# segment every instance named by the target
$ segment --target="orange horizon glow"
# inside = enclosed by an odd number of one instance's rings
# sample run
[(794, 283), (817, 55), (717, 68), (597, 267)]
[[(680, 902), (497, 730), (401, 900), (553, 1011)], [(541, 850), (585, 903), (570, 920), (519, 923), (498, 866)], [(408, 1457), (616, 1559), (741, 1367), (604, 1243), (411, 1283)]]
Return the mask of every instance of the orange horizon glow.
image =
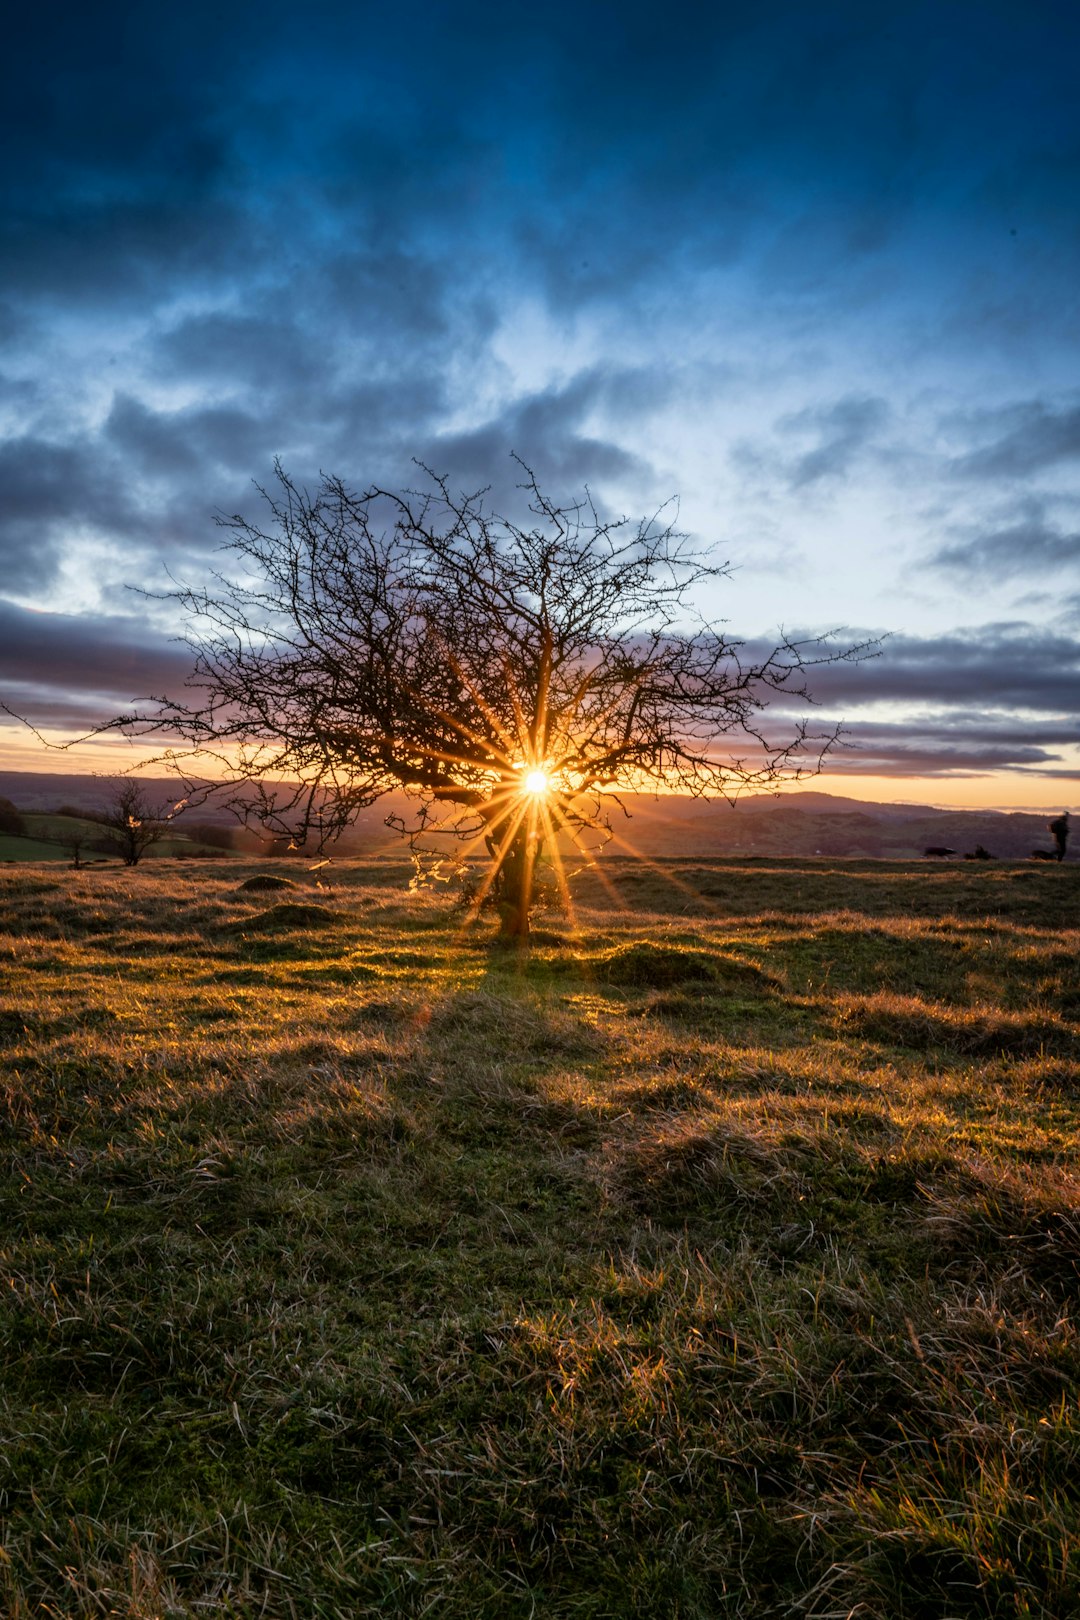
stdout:
[[(981, 776), (919, 777), (872, 776), (825, 769), (821, 774), (767, 789), (746, 792), (740, 799), (767, 798), (811, 791), (864, 802), (956, 809), (1060, 813), (1062, 809), (1080, 809), (1080, 775), (1051, 777), (1005, 772)], [(167, 765), (148, 757), (144, 748), (114, 737), (83, 741), (65, 748), (66, 734), (44, 731), (42, 743), (13, 726), (0, 728), (0, 770), (48, 775), (166, 775)], [(198, 774), (211, 781), (225, 773), (200, 766)], [(545, 777), (544, 787), (525, 789), (542, 796), (551, 788)], [(645, 795), (654, 796), (652, 786), (644, 787)], [(662, 787), (654, 795), (661, 800), (665, 796)]]

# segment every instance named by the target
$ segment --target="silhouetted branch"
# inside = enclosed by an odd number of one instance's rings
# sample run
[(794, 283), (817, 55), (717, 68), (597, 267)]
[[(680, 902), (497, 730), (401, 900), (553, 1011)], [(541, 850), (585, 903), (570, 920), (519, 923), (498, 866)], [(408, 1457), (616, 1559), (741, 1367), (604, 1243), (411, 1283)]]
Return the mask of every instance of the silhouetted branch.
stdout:
[(638, 523), (600, 518), (590, 496), (565, 506), (551, 501), (521, 463), (530, 525), (488, 511), (485, 492), (459, 497), (433, 472), (426, 491), (352, 490), (332, 476), (309, 494), (278, 466), (276, 486), (262, 492), (270, 515), (266, 528), (238, 514), (220, 517), (231, 562), (206, 585), (168, 593), (189, 617), (193, 669), (182, 698), (163, 697), (103, 729), (183, 740), (163, 756), (186, 775), (192, 796), (205, 795), (207, 774), (224, 774), (212, 791), (250, 820), (320, 846), (391, 789), (402, 789), (417, 801), (416, 821), (390, 820), (415, 841), (439, 826), (484, 843), (497, 867), (497, 889), (514, 911), (510, 932), (527, 929), (529, 875), (543, 836), (522, 784), (530, 769), (545, 773), (544, 827), (597, 827), (604, 800), (619, 790), (649, 789), (723, 798), (815, 772), (838, 733), (799, 721), (781, 743), (766, 738), (761, 719), (773, 699), (809, 704), (808, 671), (870, 654), (868, 644), (836, 651), (824, 640), (781, 640), (756, 661), (720, 626), (694, 619), (694, 589), (727, 574), (677, 532), (666, 507)]

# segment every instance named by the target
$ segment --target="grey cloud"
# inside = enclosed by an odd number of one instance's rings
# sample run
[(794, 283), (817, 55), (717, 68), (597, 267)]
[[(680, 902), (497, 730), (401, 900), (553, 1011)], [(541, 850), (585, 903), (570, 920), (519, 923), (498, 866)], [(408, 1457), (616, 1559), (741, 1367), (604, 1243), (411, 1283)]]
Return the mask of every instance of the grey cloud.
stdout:
[[(262, 428), (245, 435), (251, 471), (261, 470), (275, 453), (310, 477), (323, 467), (359, 477), (389, 477), (425, 448), (451, 404), (451, 393), (468, 357), (490, 334), (492, 312), (463, 283), (458, 268), (389, 250), (381, 254), (354, 254), (296, 269), (287, 288), (264, 292), (239, 311), (221, 311), (190, 317), (157, 338), (153, 353), (162, 375), (223, 394)], [(235, 419), (225, 438), (229, 464), (241, 467), (240, 424)], [(168, 425), (192, 438), (180, 416)]]
[(376, 382), (443, 367), (489, 337), (496, 318), (493, 308), (473, 284), (462, 261), (449, 255), (440, 260), (394, 245), (378, 251), (320, 256), (289, 264), (278, 284), (249, 294), (242, 309), (227, 308), (190, 316), (157, 336), (152, 354), (164, 374), (275, 399), (306, 396), (317, 409), (320, 400), (353, 383), (358, 374)]
[[(449, 403), (445, 368), (420, 364), (353, 381), (320, 380), (312, 349), (308, 373), (247, 390), (237, 402), (158, 411), (130, 394), (118, 393), (99, 432), (62, 442), (25, 435), (0, 445), (0, 479), (5, 487), (0, 542), (8, 591), (25, 595), (49, 585), (65, 547), (84, 533), (107, 542), (127, 564), (130, 583), (146, 583), (162, 560), (184, 578), (200, 571), (207, 552), (218, 544), (214, 512), (244, 510), (252, 503), (251, 480), (268, 478), (276, 454), (299, 480), (312, 482), (324, 468), (357, 483), (414, 481), (413, 456), (467, 489), (492, 485), (501, 500), (510, 497), (521, 476), (510, 454), (518, 453), (560, 497), (612, 478), (642, 481), (648, 469), (594, 426), (641, 416), (662, 393), (668, 382), (647, 368), (602, 367), (580, 373), (564, 386), (529, 395), (470, 432), (439, 433)], [(242, 318), (186, 324), (181, 333), (198, 362), (217, 347), (225, 375), (257, 374), (263, 351), (259, 322)]]
[(853, 720), (846, 728), (841, 748), (830, 757), (830, 770), (857, 774), (930, 775), (947, 776), (996, 771), (1044, 770), (1064, 765), (1064, 751), (1074, 749), (1080, 740), (1080, 730), (1068, 718), (1018, 725), (1013, 716), (919, 714), (898, 722)]
[(63, 444), (26, 436), (0, 443), (0, 487), (4, 490), (0, 515), (0, 555), (7, 589), (26, 590), (48, 584), (55, 574), (63, 544), (73, 530), (85, 527), (127, 531), (139, 517), (123, 493), (123, 482), (87, 441)]
[[(312, 410), (326, 431), (328, 465), (341, 466), (355, 463), (369, 445), (383, 450), (392, 444), (398, 454), (408, 452), (410, 436), (428, 436), (449, 404), (446, 379), (440, 374), (418, 372), (357, 383), (348, 383), (314, 401)], [(356, 468), (358, 476), (365, 470)]]
[(1068, 532), (1045, 518), (1043, 503), (1029, 502), (1015, 521), (979, 532), (940, 548), (931, 559), (933, 566), (967, 577), (1018, 578), (1034, 583), (1041, 571), (1057, 570), (1080, 562), (1080, 531)]
[(846, 396), (826, 406), (815, 406), (781, 417), (774, 426), (785, 439), (801, 438), (815, 441), (810, 448), (793, 457), (784, 452), (775, 457), (755, 446), (744, 444), (735, 448), (734, 459), (747, 467), (768, 465), (773, 460), (779, 474), (794, 490), (847, 474), (862, 454), (872, 445), (890, 419), (891, 411), (885, 400), (875, 396)]
[(105, 726), (131, 704), (130, 695), (111, 701), (107, 695), (87, 694), (37, 686), (32, 683), (9, 683), (0, 679), (0, 748), (8, 738), (26, 745), (32, 740), (32, 732), (52, 729), (66, 734), (73, 739), (83, 738)]
[(269, 389), (276, 396), (285, 386), (293, 390), (312, 385), (326, 369), (328, 359), (310, 337), (305, 336), (298, 322), (271, 313), (251, 314), (216, 312), (191, 317), (160, 336), (155, 345), (155, 356), (165, 376), (194, 377), (203, 382), (261, 391)]
[(985, 446), (954, 459), (951, 470), (957, 475), (973, 478), (1009, 478), (1024, 477), (1064, 462), (1080, 459), (1080, 405), (1057, 409), (1036, 401), (1012, 409), (1008, 414), (1011, 426)]
[[(42, 390), (40, 382), (36, 378), (19, 377), (0, 372), (0, 403), (9, 407), (23, 415), (37, 406), (41, 398)], [(0, 328), (0, 341), (4, 340), (5, 335)]]
[(898, 777), (966, 777), (1001, 771), (1012, 773), (1036, 772), (1039, 776), (1056, 775), (1076, 778), (1076, 772), (1058, 767), (1061, 756), (1037, 749), (1020, 750), (990, 747), (969, 748), (955, 742), (947, 748), (924, 747), (915, 736), (909, 743), (900, 738), (865, 740), (858, 727), (850, 729), (849, 748), (837, 748), (828, 755), (829, 774)]
[(497, 502), (511, 501), (522, 476), (512, 456), (521, 457), (556, 499), (579, 496), (584, 485), (607, 478), (638, 481), (649, 478), (649, 465), (607, 439), (598, 438), (583, 427), (593, 404), (602, 404), (614, 381), (602, 372), (581, 374), (566, 386), (528, 396), (481, 427), (466, 433), (438, 435), (428, 441), (421, 458), (434, 469), (467, 486), (492, 485)]
[[(222, 476), (208, 483), (204, 461), (223, 460), (210, 451), (215, 432), (215, 413), (195, 413), (187, 426), (193, 442), (169, 434), (169, 426), (129, 402), (122, 402), (114, 427), (117, 443), (107, 430), (98, 438), (82, 437), (64, 444), (28, 436), (0, 443), (0, 486), (4, 491), (0, 516), (0, 564), (6, 589), (23, 595), (52, 583), (61, 558), (80, 536), (89, 534), (108, 544), (129, 563), (133, 584), (144, 574), (150, 560), (167, 555), (182, 566), (218, 542), (211, 520), (216, 507), (234, 505), (238, 479)], [(219, 425), (223, 444), (228, 430), (239, 432), (236, 421)], [(160, 478), (155, 492), (144, 481), (151, 474)]]
[(193, 477), (203, 487), (207, 468), (217, 465), (249, 473), (266, 460), (266, 427), (247, 412), (233, 407), (196, 407), (174, 412), (156, 412), (129, 396), (117, 395), (103, 430), (105, 436), (142, 474), (154, 477)]
[(122, 198), (87, 204), (69, 211), (35, 212), (26, 218), (0, 221), (0, 246), (12, 304), (22, 310), (62, 303), (66, 313), (122, 312), (127, 316), (134, 307), (156, 309), (177, 293), (216, 288), (228, 293), (235, 287), (237, 256), (242, 251), (265, 267), (274, 262), (280, 248), (257, 219), (236, 208), (207, 198), (181, 202)]
[[(379, 333), (408, 334), (412, 342), (423, 343), (446, 339), (451, 329), (448, 294), (459, 282), (461, 268), (448, 263), (436, 264), (424, 257), (398, 249), (376, 254), (343, 255), (331, 260), (318, 275), (319, 288), (346, 325), (350, 336), (365, 336), (370, 340)], [(471, 311), (455, 307), (453, 325), (457, 342), (480, 320), (488, 330), (493, 314), (474, 302)]]
[(1042, 626), (1026, 624), (992, 624), (934, 637), (890, 636), (883, 641), (880, 656), (857, 664), (834, 664), (811, 671), (811, 691), (823, 703), (852, 705), (893, 701), (1032, 710), (1057, 714), (1080, 711), (1080, 640)]
[(128, 705), (158, 695), (179, 693), (193, 666), (189, 649), (169, 641), (148, 623), (116, 616), (73, 615), (33, 612), (0, 598), (0, 704), (36, 726), (56, 726), (82, 732), (106, 721)]

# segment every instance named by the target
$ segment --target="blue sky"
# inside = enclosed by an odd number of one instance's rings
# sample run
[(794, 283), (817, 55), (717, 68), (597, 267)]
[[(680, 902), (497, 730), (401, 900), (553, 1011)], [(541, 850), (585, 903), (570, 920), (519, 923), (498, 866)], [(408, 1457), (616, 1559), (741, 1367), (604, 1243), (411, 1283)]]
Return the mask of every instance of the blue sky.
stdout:
[[(825, 715), (848, 720), (852, 742), (823, 785), (878, 797), (1059, 807), (1075, 798), (1080, 684), (1080, 11), (1056, 0), (1009, 4), (557, 4), (536, 8), (462, 4), (54, 5), (15, 19), (0, 71), (0, 697), (60, 735), (183, 677), (167, 611), (127, 589), (198, 577), (214, 562), (214, 510), (252, 510), (276, 454), (296, 476), (410, 482), (415, 456), (467, 487), (512, 485), (515, 450), (558, 496), (589, 486), (606, 507), (637, 514), (677, 494), (682, 524), (735, 567), (703, 607), (754, 643), (777, 630), (890, 634), (874, 664), (825, 673), (818, 688)], [(0, 749), (8, 765), (38, 765), (22, 732), (3, 728)]]

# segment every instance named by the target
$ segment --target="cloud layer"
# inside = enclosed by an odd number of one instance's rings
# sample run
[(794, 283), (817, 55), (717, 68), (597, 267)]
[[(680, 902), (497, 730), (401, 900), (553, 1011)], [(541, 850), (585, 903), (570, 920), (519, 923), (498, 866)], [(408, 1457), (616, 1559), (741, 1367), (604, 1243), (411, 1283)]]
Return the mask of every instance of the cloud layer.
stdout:
[(513, 499), (514, 451), (561, 497), (589, 486), (605, 509), (641, 512), (679, 493), (685, 526), (738, 564), (729, 597), (702, 605), (754, 639), (779, 622), (868, 624), (894, 633), (879, 661), (822, 672), (821, 703), (848, 717), (879, 770), (1059, 772), (1077, 764), (1077, 562), (1080, 555), (1080, 218), (1080, 120), (1074, 86), (1080, 18), (1068, 10), (916, 5), (879, 17), (850, 0), (736, 6), (555, 4), (538, 11), (480, 3), (380, 11), (329, 1), (299, 23), (293, 6), (193, 3), (182, 8), (22, 8), (0, 61), (0, 696), (62, 726), (183, 677), (166, 612), (127, 590), (200, 577), (215, 565), (215, 512), (251, 511), (276, 455), (303, 481), (333, 470), (357, 483), (413, 481), (415, 458), (501, 501)]

